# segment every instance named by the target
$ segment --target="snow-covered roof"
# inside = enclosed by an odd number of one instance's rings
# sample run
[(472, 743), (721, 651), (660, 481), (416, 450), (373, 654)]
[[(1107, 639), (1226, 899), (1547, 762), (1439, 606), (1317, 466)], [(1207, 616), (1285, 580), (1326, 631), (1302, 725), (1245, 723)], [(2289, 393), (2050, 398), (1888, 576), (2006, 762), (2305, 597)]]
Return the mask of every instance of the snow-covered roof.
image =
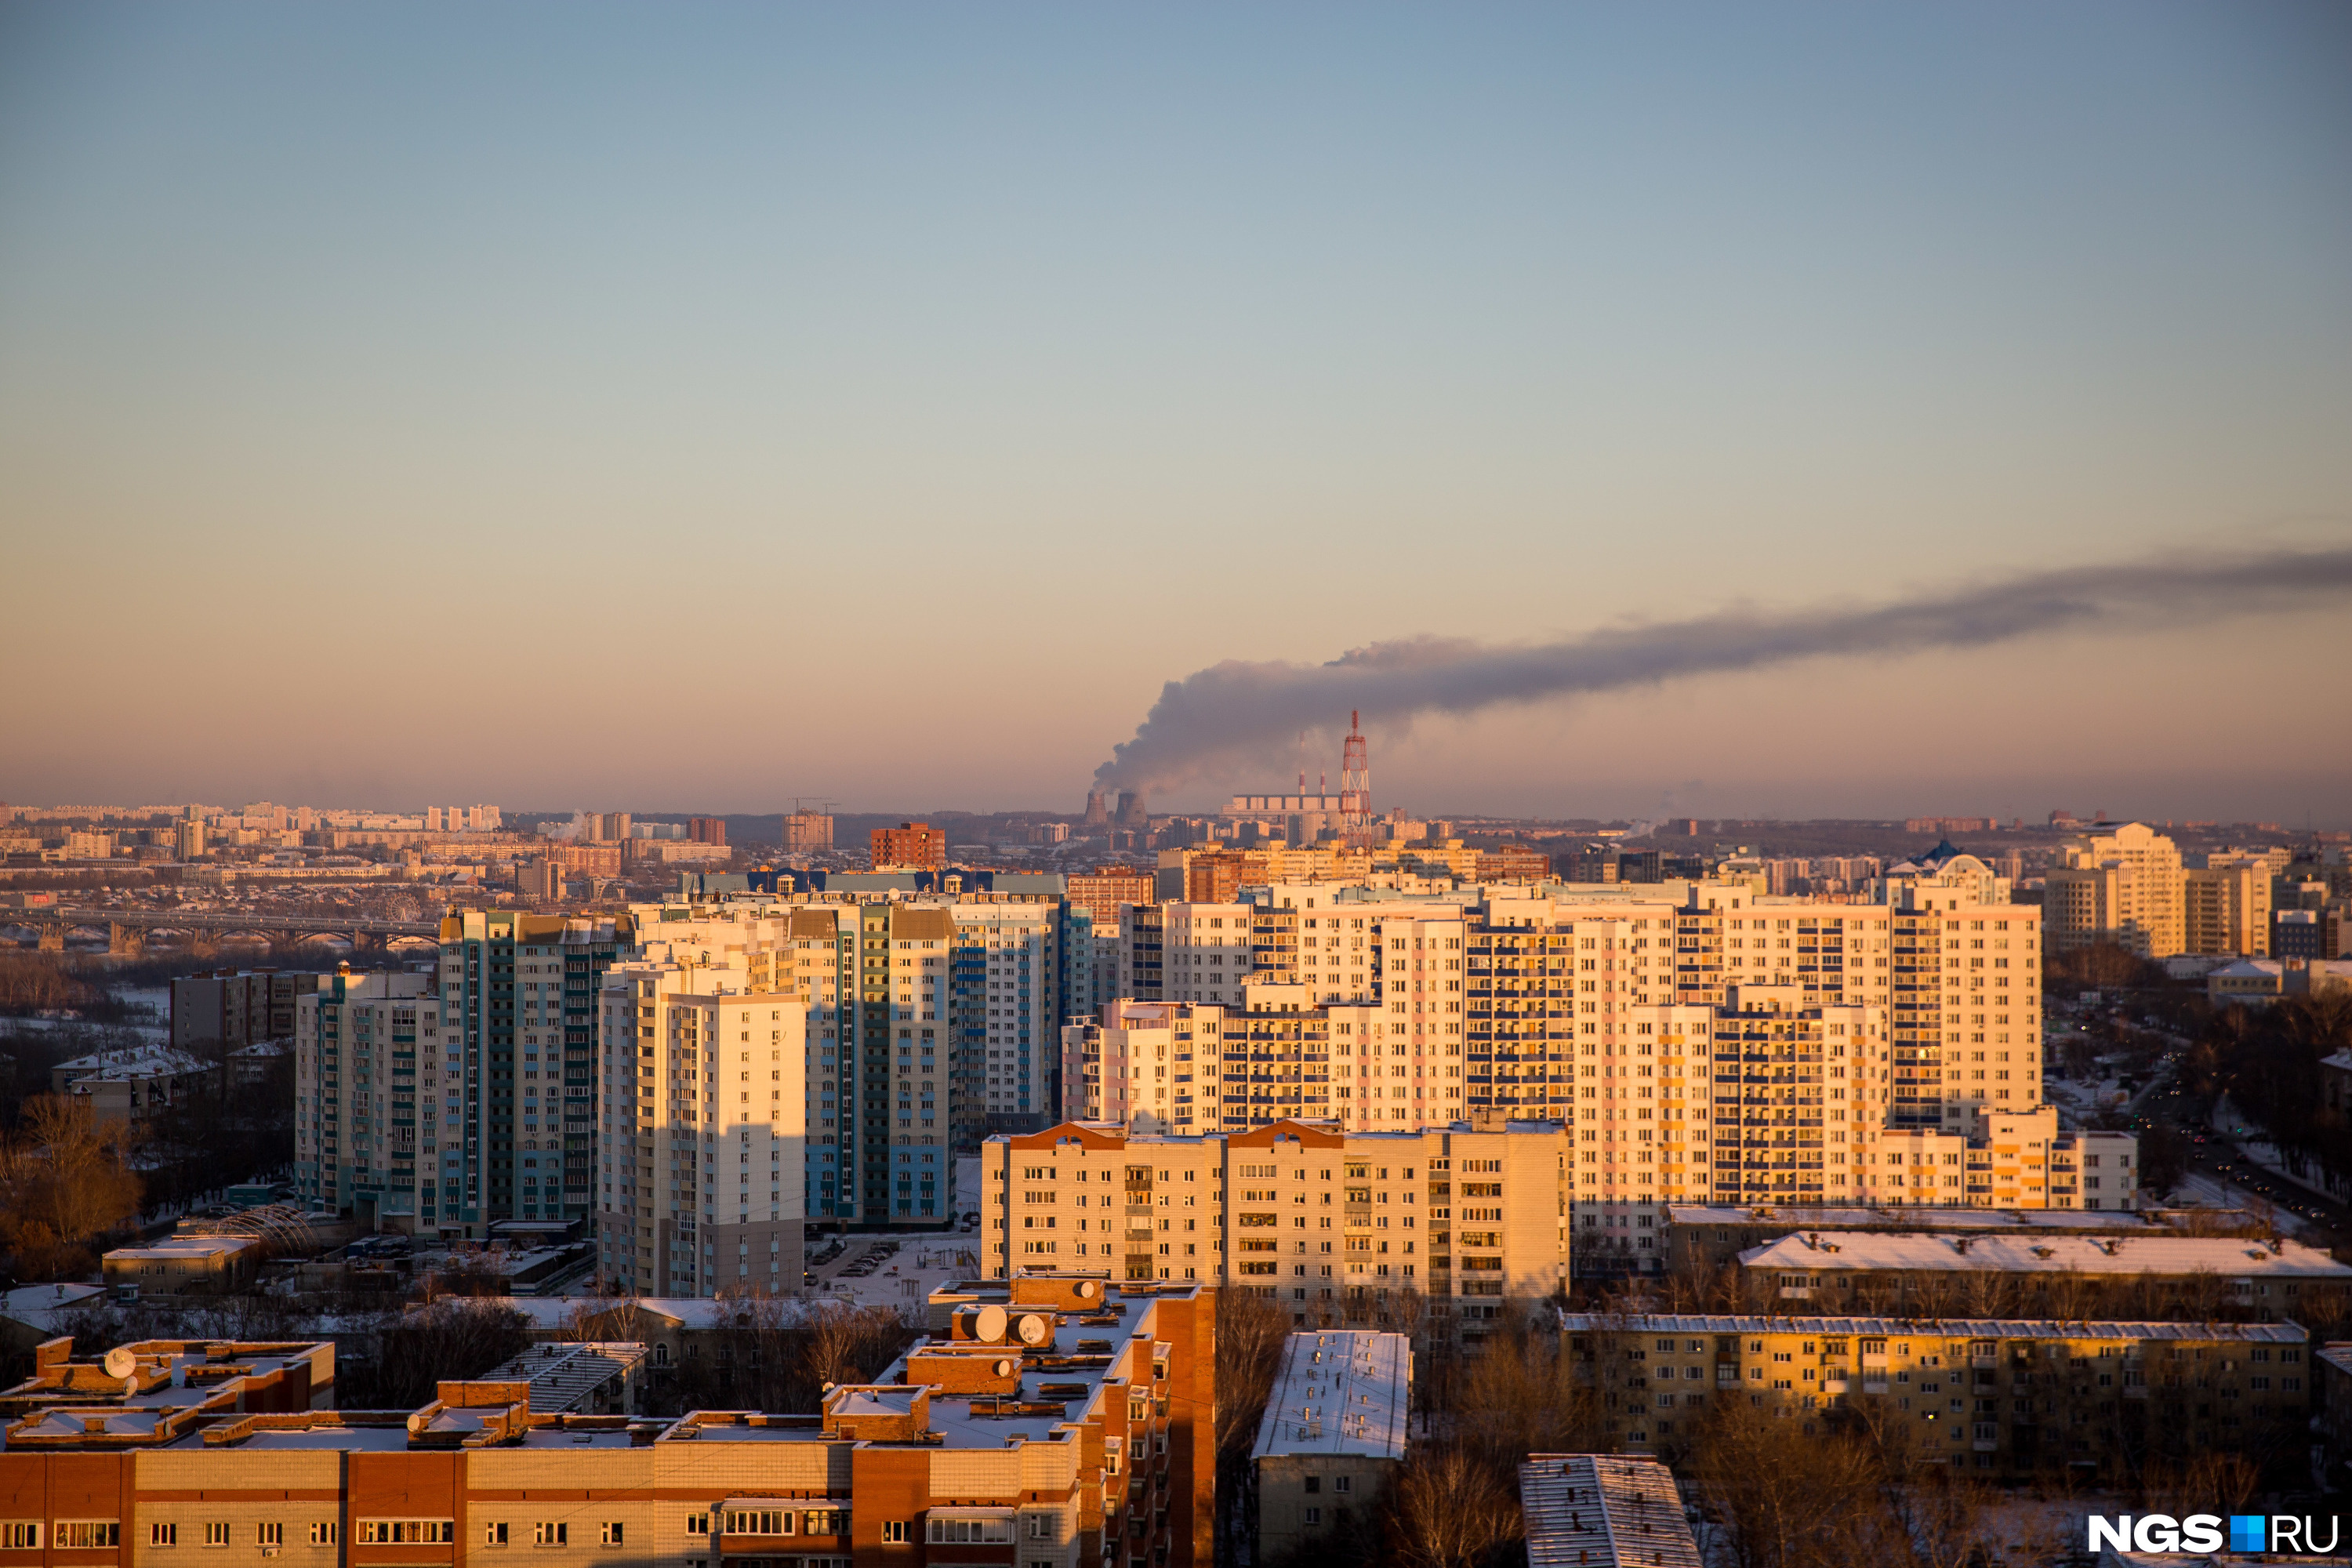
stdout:
[(2288, 1279), (2352, 1282), (2352, 1267), (2336, 1261), (2326, 1253), (2294, 1242), (2161, 1236), (2098, 1237), (2058, 1235), (2033, 1237), (2005, 1235), (1943, 1236), (1913, 1233), (1804, 1231), (1743, 1251), (1738, 1258), (1743, 1268), (1821, 1272), (1874, 1270), (1971, 1272), (2189, 1275), (2206, 1271), (2224, 1278)]
[(1282, 1369), (1265, 1407), (1253, 1458), (1291, 1455), (1331, 1455), (1402, 1460), (1405, 1450), (1411, 1389), (1410, 1336), (1399, 1333), (1334, 1330), (1293, 1333), (1288, 1338)]
[(1676, 1568), (1699, 1568), (1701, 1560), (1671, 1471), (1654, 1459), (1623, 1456), (1533, 1453), (1518, 1468), (1530, 1568), (1566, 1568), (1571, 1564), (1624, 1568), (1636, 1564)]
[(1561, 1313), (1561, 1330), (1568, 1332), (1809, 1334), (1824, 1337), (1858, 1336), (1935, 1339), (2230, 1342), (2301, 1344), (2307, 1341), (2306, 1330), (2292, 1322), (2212, 1323), (2158, 1321), (2078, 1321), (2060, 1320), (1916, 1319), (1843, 1316)]

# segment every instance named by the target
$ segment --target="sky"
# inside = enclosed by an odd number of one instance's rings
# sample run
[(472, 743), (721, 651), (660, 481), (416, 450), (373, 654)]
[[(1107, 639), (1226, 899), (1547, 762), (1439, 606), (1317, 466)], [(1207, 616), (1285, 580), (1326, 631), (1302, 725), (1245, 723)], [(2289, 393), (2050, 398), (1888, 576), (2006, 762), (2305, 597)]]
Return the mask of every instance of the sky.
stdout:
[[(27, 5), (0, 15), (0, 800), (781, 810), (807, 796), (857, 809), (1070, 809), (1170, 683), (1226, 660), (1315, 663), (1417, 637), (1533, 644), (1737, 610), (1786, 617), (2185, 551), (2209, 558), (2352, 542), (2352, 12), (2328, 5), (1039, 6)], [(2148, 618), (1969, 647), (1834, 656), (1443, 715), (1368, 712), (1375, 802), (1433, 814), (1808, 816), (2084, 812), (2352, 824), (2351, 602), (2326, 598), (2209, 621)], [(1160, 810), (1296, 783), (1296, 738), (1154, 794)], [(1343, 712), (1305, 744), (1336, 788)]]

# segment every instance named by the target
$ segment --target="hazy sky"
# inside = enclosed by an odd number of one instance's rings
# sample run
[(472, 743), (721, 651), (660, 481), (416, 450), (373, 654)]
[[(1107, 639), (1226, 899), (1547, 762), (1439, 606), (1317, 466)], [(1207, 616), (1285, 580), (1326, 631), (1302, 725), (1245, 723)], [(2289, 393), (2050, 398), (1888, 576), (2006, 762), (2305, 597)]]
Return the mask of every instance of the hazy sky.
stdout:
[[(865, 808), (1076, 806), (1167, 682), (1226, 658), (1311, 661), (1412, 635), (1533, 641), (1723, 608), (1853, 605), (2187, 546), (2225, 551), (2352, 540), (2352, 12), (2341, 6), (2139, 5), (2042, 6), (1195, 7), (12, 5), (0, 10), (0, 798), (777, 808), (800, 794)], [(1376, 800), (1433, 811), (1744, 814), (2085, 811), (2352, 820), (2351, 607), (1718, 676), (1411, 727), (1371, 718)], [(1156, 805), (1289, 782), (1296, 746)]]

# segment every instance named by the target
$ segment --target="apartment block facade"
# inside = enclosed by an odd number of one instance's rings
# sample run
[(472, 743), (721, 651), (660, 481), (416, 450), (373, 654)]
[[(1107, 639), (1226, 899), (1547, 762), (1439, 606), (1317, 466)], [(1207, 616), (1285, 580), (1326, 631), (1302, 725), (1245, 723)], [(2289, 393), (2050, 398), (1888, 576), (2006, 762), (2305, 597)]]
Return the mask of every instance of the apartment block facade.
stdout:
[(1190, 1282), (1251, 1289), (1298, 1311), (1386, 1293), (1416, 1293), (1465, 1323), (1490, 1318), (1506, 1299), (1530, 1302), (1552, 1295), (1568, 1277), (1570, 1192), (1567, 1131), (1556, 1122), (1513, 1123), (1490, 1132), (1462, 1128), (1348, 1134), (1314, 1123), (1284, 1121), (1243, 1131), (1187, 1137), (1142, 1135), (1073, 1122), (1032, 1135), (991, 1138), (982, 1154), (983, 1232), (990, 1270), (1001, 1277), (1075, 1271), (1115, 1280)]
[(2138, 823), (2103, 825), (2062, 844), (2045, 876), (2044, 902), (2052, 941), (2063, 949), (2113, 942), (2142, 957), (2162, 959), (2185, 952), (2182, 858), (2173, 840)]
[(808, 1006), (764, 975), (756, 982), (740, 952), (704, 964), (668, 957), (623, 963), (606, 973), (603, 996), (603, 1115), (598, 1131), (599, 1282), (625, 1293), (661, 1296), (710, 1295), (724, 1288), (794, 1292), (802, 1284), (807, 1144)]
[(1577, 1381), (1595, 1394), (1610, 1436), (1628, 1452), (1675, 1453), (1694, 1440), (1709, 1403), (1740, 1398), (1786, 1422), (1790, 1441), (1825, 1433), (1838, 1421), (1864, 1417), (1913, 1463), (2016, 1479), (2055, 1472), (2104, 1482), (2134, 1479), (2152, 1456), (2179, 1460), (2220, 1448), (2260, 1459), (2302, 1446), (2314, 1388), (2306, 1331), (2292, 1322), (2262, 1323), (1668, 1315), (1603, 1316), (1568, 1313), (1560, 1324)]
[(315, 976), (267, 969), (255, 971), (220, 971), (173, 979), (171, 985), (170, 1038), (180, 1050), (223, 1045), (238, 1047), (292, 1038), (296, 1028), (296, 1008), (300, 994), (315, 987)]
[(437, 1203), (427, 1205), (420, 1184), (419, 1226), (429, 1230), (428, 1208), (443, 1231), (478, 1238), (493, 1222), (580, 1223), (593, 1213), (597, 1171), (598, 994), (604, 971), (629, 950), (635, 937), (633, 917), (578, 919), (498, 910), (455, 913), (442, 922), (439, 974), (439, 1096), (426, 1083), (417, 1132), (437, 1177)]
[[(1046, 1568), (1202, 1568), (1212, 1559), (1215, 1387), (1212, 1298), (1197, 1289), (1105, 1288), (1101, 1281), (1029, 1279), (948, 1293), (931, 1304), (942, 1322), (874, 1383), (833, 1386), (809, 1413), (698, 1411), (673, 1420), (535, 1409), (529, 1382), (443, 1382), (435, 1399), (412, 1413), (334, 1410), (331, 1346), (135, 1344), (133, 1393), (92, 1363), (44, 1368), (50, 1387), (28, 1387), (0, 1456), (0, 1518), (25, 1561), (168, 1562), (183, 1552), (236, 1567), (289, 1560), (298, 1564), (507, 1563), (519, 1554), (562, 1568), (656, 1562), (698, 1567), (988, 1562)], [(175, 1387), (173, 1359), (200, 1368), (201, 1387)], [(323, 1352), (325, 1383), (310, 1385), (306, 1349)]]
[[(1029, 1131), (1049, 1123), (1061, 1091), (1058, 1040), (1066, 1009), (1094, 1004), (1089, 967), (1065, 963), (1065, 952), (1092, 950), (1088, 921), (1061, 900), (982, 893), (907, 898), (740, 898), (636, 910), (640, 959), (714, 978), (679, 983), (680, 994), (720, 984), (799, 1005), (799, 1055), (787, 1048), (771, 1086), (801, 1116), (799, 1189), (806, 1218), (859, 1225), (940, 1226), (953, 1215), (953, 1158), (993, 1131)], [(666, 1211), (672, 1199), (672, 1151), (640, 1137), (635, 1149), (614, 1144), (610, 1198)], [(615, 1084), (644, 1083), (643, 1034), (645, 999), (607, 998), (607, 1075)], [(778, 1279), (798, 1280), (782, 1264), (789, 1247), (752, 1237), (722, 1239), (715, 1250), (720, 1284), (727, 1283), (729, 1246), (756, 1282), (774, 1261)], [(782, 1170), (795, 1151), (753, 1139), (751, 1160), (737, 1147), (736, 1176)], [(686, 1271), (651, 1259), (662, 1290), (681, 1290)], [(698, 1228), (707, 1224), (682, 1181), (676, 1194)]]
[(444, 1080), (463, 1093), (465, 1045), (455, 1026), (444, 1034), (438, 975), (428, 973), (352, 973), (344, 972), (317, 980), (319, 989), (298, 999), (296, 1025), (296, 1186), (310, 1207), (351, 1212), (365, 1220), (432, 1231), (441, 1221), (439, 1171), (445, 1138), (458, 1155), (461, 1181), (467, 1129), (461, 1113), (445, 1122)]

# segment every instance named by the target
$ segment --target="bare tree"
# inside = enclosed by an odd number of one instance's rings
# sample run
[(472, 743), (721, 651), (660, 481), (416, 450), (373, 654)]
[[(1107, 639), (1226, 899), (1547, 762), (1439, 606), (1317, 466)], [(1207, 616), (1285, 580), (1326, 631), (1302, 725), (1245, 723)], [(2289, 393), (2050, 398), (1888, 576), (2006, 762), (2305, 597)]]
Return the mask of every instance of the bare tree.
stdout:
[(1235, 1459), (1246, 1465), (1293, 1325), (1288, 1315), (1271, 1299), (1245, 1289), (1227, 1289), (1217, 1293), (1215, 1331), (1217, 1407), (1215, 1416), (1215, 1440), (1221, 1468)]
[(1734, 1396), (1716, 1400), (1702, 1424), (1690, 1472), (1721, 1517), (1726, 1544), (1735, 1568), (1845, 1568), (1846, 1564), (1880, 1562), (1886, 1533), (1878, 1505), (1883, 1469), (1876, 1447), (1863, 1436), (1838, 1431), (1805, 1436), (1795, 1420)]
[(808, 1313), (801, 1367), (805, 1382), (820, 1390), (824, 1384), (864, 1382), (877, 1374), (912, 1343), (916, 1334), (898, 1313), (888, 1307), (821, 1304)]
[(1494, 1467), (1463, 1448), (1450, 1446), (1424, 1450), (1409, 1459), (1384, 1496), (1384, 1509), (1390, 1527), (1384, 1533), (1394, 1561), (1409, 1568), (1478, 1568), (1505, 1545), (1524, 1538), (1523, 1517), (1514, 1487), (1498, 1477)]
[(439, 1381), (477, 1379), (530, 1348), (530, 1321), (520, 1310), (494, 1297), (446, 1297), (410, 1312), (381, 1334), (382, 1353), (372, 1378), (355, 1380), (342, 1389), (340, 1402), (346, 1407), (414, 1409), (434, 1399)]
[(130, 1131), (121, 1124), (98, 1125), (88, 1104), (73, 1098), (44, 1095), (25, 1102), (22, 1131), (0, 1152), (0, 1243), (15, 1254), (19, 1279), (40, 1280), (80, 1276), (94, 1266), (96, 1243), (136, 1219), (142, 1184), (129, 1167)]

